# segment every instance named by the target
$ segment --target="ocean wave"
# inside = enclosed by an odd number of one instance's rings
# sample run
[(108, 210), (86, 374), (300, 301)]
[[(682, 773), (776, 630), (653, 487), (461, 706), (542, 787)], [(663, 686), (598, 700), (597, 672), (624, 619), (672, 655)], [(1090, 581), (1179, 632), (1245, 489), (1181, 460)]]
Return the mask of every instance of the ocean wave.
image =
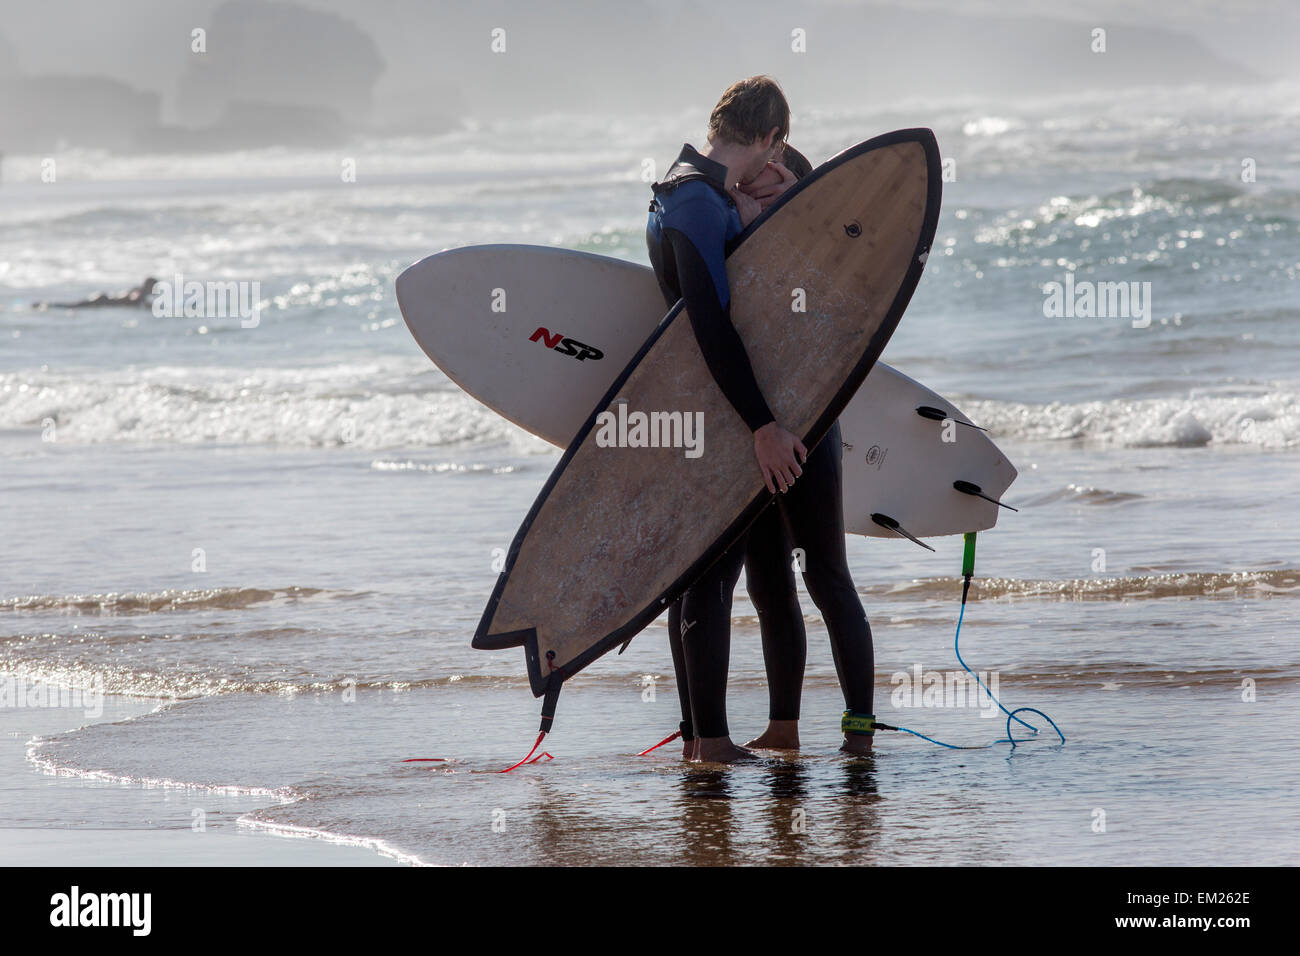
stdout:
[(389, 460), (375, 459), (370, 466), (372, 470), (383, 472), (419, 472), (435, 474), (486, 474), (493, 475), (513, 473), (520, 470), (517, 466), (503, 465), (497, 466), (479, 463), (435, 462), (419, 462), (408, 460)]
[[(344, 694), (401, 694), (474, 687), (488, 693), (528, 691), (526, 674), (500, 675), (462, 673), (409, 681), (345, 678), (294, 683), (290, 680), (216, 680), (178, 674), (166, 679), (157, 673), (87, 665), (48, 665), (0, 659), (0, 668), (18, 691), (28, 687), (79, 688), (113, 696), (161, 701), (160, 706), (231, 695), (289, 698), (337, 697)], [(1003, 686), (1030, 685), (1066, 689), (1095, 684), (1107, 690), (1129, 687), (1180, 686), (1211, 683), (1238, 684), (1243, 677), (1273, 681), (1300, 680), (1300, 670), (1293, 664), (1263, 665), (1256, 661), (1233, 667), (1209, 661), (1203, 666), (1180, 661), (1163, 662), (1116, 659), (1064, 660), (1048, 651), (1044, 657), (1026, 658), (1023, 653), (985, 649), (979, 662), (971, 662), (979, 669), (996, 668)], [(573, 686), (643, 692), (651, 678), (661, 694), (675, 694), (672, 668), (644, 674), (590, 669), (572, 679)], [(961, 666), (938, 645), (923, 659), (916, 658), (914, 650), (891, 654), (886, 661), (878, 649), (876, 684), (883, 690), (891, 685), (891, 676), (920, 665), (924, 671), (956, 672)], [(727, 685), (737, 692), (764, 692), (768, 681), (762, 670), (736, 670), (730, 676)], [(835, 670), (810, 671), (804, 678), (805, 690), (834, 690), (840, 686)]]
[(53, 441), (83, 444), (115, 442), (250, 444), (371, 449), (442, 446), (469, 443), (504, 443), (517, 453), (551, 452), (550, 446), (524, 432), (449, 383), (425, 363), (372, 362), (368, 364), (305, 368), (266, 368), (164, 367), (76, 373), (37, 371), (0, 373), (0, 428), (39, 429)]
[(0, 611), (21, 612), (54, 611), (96, 615), (127, 615), (215, 609), (238, 610), (281, 599), (285, 604), (324, 593), (321, 589), (292, 586), (271, 589), (230, 587), (205, 589), (170, 589), (154, 592), (114, 592), (94, 594), (54, 595), (31, 595), (0, 598)]
[(1146, 497), (1139, 493), (1116, 491), (1071, 483), (1062, 488), (1040, 494), (1017, 503), (1020, 508), (1050, 504), (1063, 501), (1094, 505), (1116, 505)]
[[(371, 363), (301, 368), (158, 367), (81, 373), (37, 371), (0, 373), (0, 428), (38, 430), (57, 441), (74, 443), (141, 442), (172, 444), (252, 444), (373, 449), (499, 444), (520, 455), (553, 454), (552, 447), (492, 412), (421, 361), (377, 360)], [(1034, 441), (1087, 440), (1123, 447), (1200, 447), (1214, 444), (1284, 449), (1300, 446), (1300, 392), (1291, 384), (1205, 387), (1174, 397), (1099, 400), (1090, 402), (1034, 404), (961, 397), (964, 410), (995, 436)], [(380, 457), (371, 464), (375, 471), (424, 471), (432, 473), (502, 473), (498, 465), (451, 460), (435, 463)]]
[[(317, 694), (332, 695), (357, 692), (399, 693), (456, 686), (523, 690), (530, 686), (525, 674), (509, 676), (468, 673), (457, 673), (418, 679), (337, 676), (327, 677), (302, 676), (269, 678), (240, 673), (232, 666), (223, 673), (200, 673), (180, 667), (164, 673), (156, 666), (134, 668), (100, 661), (50, 658), (51, 653), (85, 653), (77, 645), (84, 642), (84, 636), (40, 635), (47, 642), (39, 649), (27, 646), (6, 650), (5, 643), (14, 639), (30, 645), (32, 638), (0, 638), (0, 672), (7, 676), (2, 679), (60, 688), (71, 688), (124, 697), (176, 701), (237, 694), (288, 697)], [(631, 683), (624, 675), (582, 675), (577, 679), (587, 683), (601, 682)], [(118, 644), (139, 645), (142, 639), (137, 635), (117, 639)], [(98, 645), (112, 642), (97, 640)]]
[[(1194, 597), (1228, 599), (1251, 598), (1300, 597), (1300, 570), (1285, 569), (1265, 571), (1199, 572), (1170, 572), (1137, 576), (1054, 579), (975, 578), (970, 593), (975, 600), (1030, 598), (1048, 598), (1064, 601), (1108, 601)], [(859, 588), (863, 594), (878, 598), (899, 599), (948, 599), (960, 588), (961, 578), (922, 578), (895, 585)]]
[[(958, 210), (958, 219), (969, 219), (976, 225), (973, 236), (975, 243), (1035, 253), (1058, 246), (1071, 248), (1075, 257), (1091, 247), (1093, 256), (1110, 250), (1106, 263), (1184, 262), (1190, 255), (1181, 248), (1198, 242), (1207, 250), (1242, 243), (1247, 227), (1300, 219), (1300, 191), (1277, 185), (1239, 184), (1220, 178), (1167, 177), (1145, 180), (1130, 187), (1101, 194), (1052, 196), (1034, 207), (994, 211), (971, 208)], [(1143, 243), (1136, 242), (1138, 224), (1146, 222)], [(1115, 237), (1109, 246), (1102, 244), (1109, 234)]]
[(63, 739), (36, 737), (27, 745), (26, 758), (40, 772), (55, 776), (139, 786), (150, 789), (195, 790), (230, 796), (247, 796), (269, 798), (282, 803), (290, 803), (303, 798), (302, 793), (290, 787), (271, 788), (234, 784), (199, 783), (171, 778), (146, 776), (78, 766), (61, 757), (58, 751)]
[(971, 399), (961, 402), (966, 413), (996, 436), (1049, 441), (1079, 439), (1124, 447), (1198, 447), (1210, 445), (1243, 445), (1274, 449), (1300, 447), (1300, 393), (1288, 388), (1274, 388), (1262, 393), (1252, 390), (1222, 394), (1205, 390), (1192, 393), (1188, 398), (1118, 399), (1088, 402), (1039, 405)]
[(1238, 688), (1244, 678), (1269, 682), (1269, 686), (1296, 681), (1300, 676), (1296, 668), (1283, 666), (1263, 667), (1253, 665), (1233, 668), (1219, 666), (1189, 667), (1185, 664), (1161, 665), (1138, 661), (1116, 660), (1112, 661), (1091, 661), (1081, 665), (1062, 668), (1058, 663), (1047, 666), (1017, 663), (1011, 668), (1003, 666), (998, 669), (1000, 685), (1030, 689), (1070, 690), (1093, 684), (1101, 691), (1132, 689), (1187, 687), (1215, 685), (1231, 689)]
[(269, 818), (268, 811), (260, 810), (241, 815), (237, 821), (238, 825), (282, 837), (316, 839), (333, 844), (368, 849), (380, 855), (410, 866), (433, 866), (419, 856), (402, 850), (384, 839), (339, 832), (279, 821)]
[[(1136, 576), (1057, 579), (976, 578), (972, 594), (977, 598), (1050, 596), (1070, 600), (1125, 599), (1137, 597), (1222, 596), (1300, 596), (1300, 569), (1208, 572), (1169, 570)], [(371, 592), (333, 591), (309, 587), (289, 586), (273, 588), (233, 587), (202, 589), (169, 589), (153, 592), (117, 592), (63, 595), (53, 594), (0, 597), (0, 612), (122, 616), (214, 610), (242, 610), (276, 602), (287, 607), (307, 599), (357, 600)], [(960, 578), (936, 577), (889, 585), (863, 586), (860, 593), (878, 599), (948, 599)], [(1083, 501), (1106, 506), (1142, 497), (1069, 484), (1066, 489), (1040, 495), (1024, 504), (1039, 505), (1062, 500)], [(733, 625), (757, 628), (756, 616), (734, 615)], [(298, 633), (299, 628), (277, 628), (275, 633)], [(819, 620), (809, 614), (806, 621)]]

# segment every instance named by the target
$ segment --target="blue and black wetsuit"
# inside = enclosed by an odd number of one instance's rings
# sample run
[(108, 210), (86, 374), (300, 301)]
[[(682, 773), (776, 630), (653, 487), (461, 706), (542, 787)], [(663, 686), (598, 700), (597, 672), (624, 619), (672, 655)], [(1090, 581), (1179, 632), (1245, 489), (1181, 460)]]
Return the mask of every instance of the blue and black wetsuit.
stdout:
[(753, 432), (774, 419), (758, 386), (742, 342), (729, 317), (729, 289), (724, 262), (731, 243), (742, 231), (739, 213), (723, 182), (726, 167), (699, 154), (687, 143), (664, 180), (655, 184), (647, 230), (649, 255), (665, 299), (670, 305), (684, 297), (691, 323), (705, 361), (722, 391)]
[[(670, 641), (682, 709), (683, 738), (728, 736), (725, 707), (733, 591), (743, 563), (749, 595), (759, 614), (769, 687), (770, 720), (798, 720), (806, 652), (806, 633), (794, 583), (791, 541), (806, 552), (804, 580), (829, 629), (834, 657), (848, 710), (871, 714), (874, 668), (870, 629), (847, 567), (842, 510), (839, 423), (809, 455), (798, 480), (780, 499), (780, 508), (766, 508), (746, 532), (670, 610)], [(654, 185), (647, 230), (649, 255), (668, 305), (682, 297), (707, 365), (725, 396), (752, 431), (774, 420), (753, 375), (746, 351), (730, 320), (725, 255), (742, 228), (736, 206), (726, 190), (725, 167), (702, 156), (687, 143), (664, 179)], [(787, 147), (786, 165), (801, 176), (811, 168), (801, 155)]]

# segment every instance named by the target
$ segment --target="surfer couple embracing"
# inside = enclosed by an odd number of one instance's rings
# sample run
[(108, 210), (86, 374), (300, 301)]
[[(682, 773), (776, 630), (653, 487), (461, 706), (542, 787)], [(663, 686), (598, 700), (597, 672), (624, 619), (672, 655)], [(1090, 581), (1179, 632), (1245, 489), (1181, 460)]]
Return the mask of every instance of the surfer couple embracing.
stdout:
[(806, 633), (795, 585), (792, 555), (798, 547), (804, 582), (827, 627), (845, 703), (843, 751), (870, 753), (873, 721), (874, 659), (870, 627), (847, 565), (841, 482), (841, 441), (838, 421), (811, 452), (774, 417), (758, 385), (746, 350), (730, 318), (730, 297), (725, 261), (735, 239), (766, 207), (812, 168), (805, 158), (786, 144), (791, 113), (779, 85), (767, 76), (756, 76), (735, 83), (725, 91), (710, 115), (707, 147), (701, 152), (686, 143), (663, 179), (653, 185), (646, 236), (651, 263), (668, 306), (682, 298), (703, 358), (723, 394), (751, 431), (755, 458), (769, 492), (777, 498), (669, 610), (669, 635), (682, 713), (681, 734), (687, 759), (730, 762), (754, 756), (730, 740), (725, 709), (733, 593), (744, 566), (748, 593), (759, 617), (769, 692), (769, 724), (747, 747), (793, 750), (799, 746), (798, 723), (806, 656)]

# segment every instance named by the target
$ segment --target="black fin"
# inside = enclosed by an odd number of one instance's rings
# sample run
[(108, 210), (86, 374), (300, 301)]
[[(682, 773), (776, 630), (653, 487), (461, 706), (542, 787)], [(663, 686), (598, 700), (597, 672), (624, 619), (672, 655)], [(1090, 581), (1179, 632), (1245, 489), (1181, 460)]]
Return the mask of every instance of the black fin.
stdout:
[(953, 414), (947, 413), (940, 409), (930, 406), (917, 406), (916, 413), (921, 417), (936, 421), (952, 420), (956, 423), (971, 427), (981, 431), (988, 431), (984, 428), (963, 420), (955, 418)]
[(900, 535), (933, 552), (936, 550), (902, 528), (898, 521), (888, 516), (878, 513), (873, 513), (870, 518), (877, 524)]
[(983, 493), (981, 487), (973, 483), (962, 480), (958, 480), (953, 483), (954, 489), (962, 493), (979, 497), (985, 500), (989, 501), (1014, 512), (1018, 512), (1018, 509)]

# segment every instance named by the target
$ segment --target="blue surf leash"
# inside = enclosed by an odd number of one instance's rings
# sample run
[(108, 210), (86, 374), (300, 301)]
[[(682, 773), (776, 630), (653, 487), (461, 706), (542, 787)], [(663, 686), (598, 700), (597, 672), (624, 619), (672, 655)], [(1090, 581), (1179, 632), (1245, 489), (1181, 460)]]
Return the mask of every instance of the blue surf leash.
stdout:
[[(963, 746), (946, 743), (905, 727), (888, 725), (873, 720), (874, 728), (904, 732), (945, 748), (957, 750), (970, 749), (986, 749), (1002, 743), (1010, 743), (1013, 751), (1017, 744), (1037, 737), (1039, 729), (1016, 715), (1023, 713), (1037, 714), (1045, 720), (1059, 736), (1061, 744), (1065, 743), (1066, 738), (1055, 722), (1043, 711), (1030, 707), (1021, 707), (1009, 711), (966, 663), (960, 654), (959, 641), (970, 584), (973, 576), (976, 538), (976, 532), (969, 532), (964, 535), (963, 575), (964, 579), (960, 610), (954, 638), (954, 652), (961, 666), (975, 679), (977, 683), (1007, 716), (1006, 737), (988, 744)], [(1015, 738), (1012, 731), (1013, 720), (1032, 731), (1030, 736), (1023, 738)]]

